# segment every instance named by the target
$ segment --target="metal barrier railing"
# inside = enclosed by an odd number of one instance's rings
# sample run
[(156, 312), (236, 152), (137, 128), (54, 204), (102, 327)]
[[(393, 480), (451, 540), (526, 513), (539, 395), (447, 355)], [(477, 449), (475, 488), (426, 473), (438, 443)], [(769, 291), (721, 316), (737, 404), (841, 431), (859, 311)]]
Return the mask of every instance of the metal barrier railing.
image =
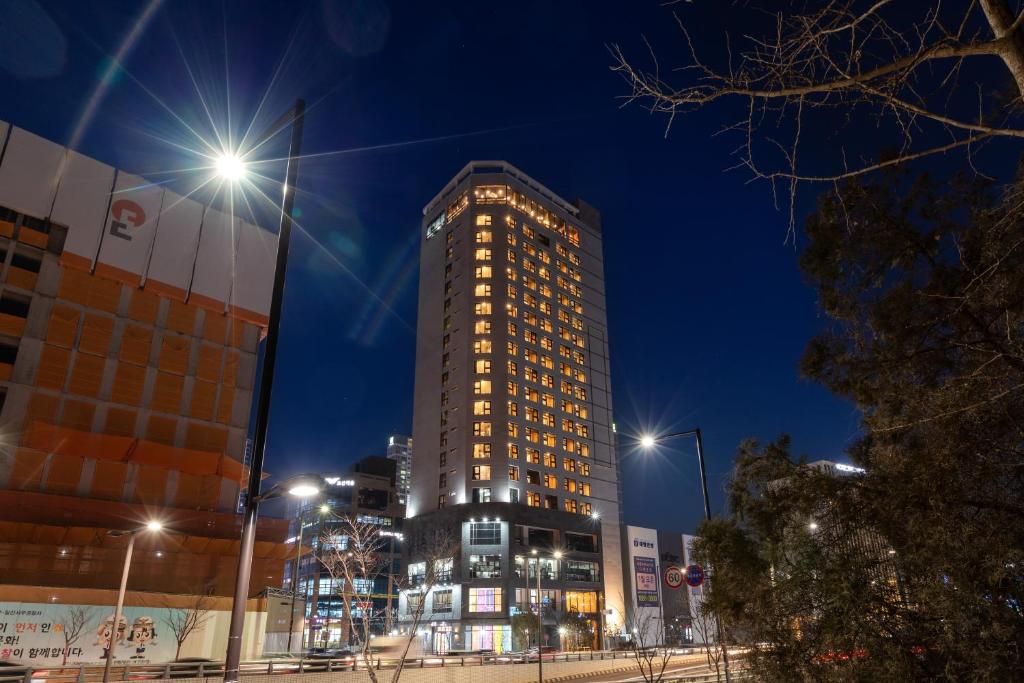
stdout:
[[(276, 658), (243, 662), (240, 669), (241, 675), (263, 675), (337, 672), (363, 670), (369, 665), (378, 670), (394, 669), (400, 659), (370, 656), (368, 663), (361, 654), (337, 658)], [(185, 679), (190, 678), (222, 677), (224, 673), (224, 662), (203, 661), (155, 664), (113, 665), (110, 679), (120, 681)], [(102, 680), (103, 665), (74, 665), (47, 667), (12, 666), (0, 668), (0, 683), (92, 683)], [(537, 663), (538, 653), (531, 653), (435, 655), (426, 655), (405, 660), (404, 668), (437, 668)], [(635, 656), (630, 650), (545, 653), (541, 655), (545, 663), (631, 659)], [(673, 654), (680, 655), (699, 653), (697, 649), (676, 648)]]

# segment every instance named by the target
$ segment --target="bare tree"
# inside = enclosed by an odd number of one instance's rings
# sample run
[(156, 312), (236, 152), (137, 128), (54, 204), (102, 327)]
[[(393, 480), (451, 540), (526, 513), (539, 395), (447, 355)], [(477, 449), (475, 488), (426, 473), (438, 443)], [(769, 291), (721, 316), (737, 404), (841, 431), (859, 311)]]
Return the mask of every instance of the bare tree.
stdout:
[[(631, 89), (626, 101), (642, 101), (652, 111), (668, 115), (666, 133), (677, 115), (734, 100), (744, 113), (723, 129), (739, 134), (738, 166), (770, 184), (774, 195), (780, 185), (789, 195), (790, 231), (795, 224), (795, 198), (798, 182), (825, 183), (838, 190), (839, 181), (898, 164), (955, 150), (964, 150), (970, 163), (979, 146), (998, 139), (1019, 141), (1024, 138), (1024, 14), (1020, 0), (925, 1), (910, 3), (887, 0), (831, 0), (800, 5), (798, 11), (773, 13), (772, 28), (759, 35), (744, 34), (737, 52), (727, 34), (718, 57), (699, 55), (686, 22), (691, 8), (675, 13), (686, 56), (682, 64), (663, 71), (652, 45), (645, 40), (652, 64), (642, 69), (616, 45), (609, 46), (615, 61), (612, 69), (623, 75)], [(824, 168), (806, 168), (799, 152), (810, 147), (819, 158), (829, 149), (835, 153)], [(860, 152), (864, 130), (872, 130), (872, 138), (892, 147), (879, 156)], [(1007, 82), (1009, 95), (998, 92), (999, 80)]]
[[(427, 598), (436, 587), (449, 580), (452, 565), (459, 552), (459, 543), (448, 529), (438, 526), (428, 530), (421, 536), (411, 540), (410, 556), (424, 563), (424, 573), (421, 580), (417, 578), (414, 585), (411, 577), (400, 577), (396, 583), (399, 587), (417, 591), (418, 598), (412, 606), (407, 608), (405, 623), (408, 625), (408, 633), (398, 662), (389, 683), (398, 683), (413, 641), (417, 634), (418, 628), (424, 617)], [(409, 599), (415, 593), (407, 592), (407, 607)]]
[[(330, 576), (341, 585), (343, 620), (343, 629), (351, 634), (353, 649), (359, 653), (372, 681), (376, 683), (377, 678), (372, 665), (369, 647), (372, 630), (373, 609), (369, 591), (360, 591), (359, 586), (373, 586), (379, 578), (390, 574), (390, 557), (387, 552), (388, 544), (381, 535), (379, 525), (359, 521), (351, 516), (343, 516), (330, 531), (325, 532), (321, 540), (319, 558)], [(352, 601), (358, 599), (360, 592), (368, 593), (361, 602), (358, 616), (353, 614)]]
[(705, 653), (709, 669), (713, 668), (716, 673), (716, 679), (721, 681), (722, 671), (721, 666), (723, 659), (723, 646), (718, 630), (715, 616), (703, 599), (701, 598), (691, 611), (693, 629), (700, 638), (701, 642), (701, 650)]
[(671, 656), (671, 649), (664, 646), (665, 634), (659, 612), (655, 609), (637, 608), (627, 623), (627, 627), (632, 636), (630, 640), (631, 651), (645, 682), (654, 683), (662, 681)]
[(72, 647), (79, 639), (91, 620), (93, 615), (93, 608), (84, 606), (69, 606), (64, 611), (62, 626), (63, 626), (63, 636), (65, 644), (62, 655), (62, 666), (67, 664), (68, 655)]
[(162, 618), (163, 623), (167, 626), (176, 642), (175, 660), (179, 659), (183, 643), (195, 632), (203, 629), (212, 616), (210, 612), (213, 606), (214, 600), (212, 596), (208, 594), (192, 596), (188, 605), (184, 607), (174, 607), (165, 602), (167, 610)]

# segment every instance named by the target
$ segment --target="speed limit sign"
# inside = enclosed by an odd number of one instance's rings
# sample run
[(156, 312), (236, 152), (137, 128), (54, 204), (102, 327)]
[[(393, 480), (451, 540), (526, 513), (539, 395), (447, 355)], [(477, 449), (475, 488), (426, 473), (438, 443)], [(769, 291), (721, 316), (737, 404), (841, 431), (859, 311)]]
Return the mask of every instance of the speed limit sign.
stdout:
[(664, 576), (665, 583), (669, 588), (677, 589), (684, 583), (684, 573), (680, 568), (674, 565), (670, 565), (665, 569)]

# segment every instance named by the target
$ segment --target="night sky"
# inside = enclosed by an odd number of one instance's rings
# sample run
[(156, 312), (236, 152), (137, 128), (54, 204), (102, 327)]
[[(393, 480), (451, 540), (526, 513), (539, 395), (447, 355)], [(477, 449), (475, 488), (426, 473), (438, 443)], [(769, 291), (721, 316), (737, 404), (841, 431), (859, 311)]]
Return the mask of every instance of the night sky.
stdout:
[[(768, 440), (788, 431), (798, 452), (816, 458), (839, 458), (858, 430), (858, 411), (798, 375), (797, 364), (805, 343), (823, 323), (812, 291), (804, 285), (796, 263), (803, 236), (787, 242), (787, 216), (774, 209), (769, 189), (732, 170), (736, 138), (712, 136), (732, 115), (722, 108), (679, 119), (665, 138), (665, 119), (622, 101), (627, 85), (610, 70), (612, 42), (639, 58), (645, 55), (642, 33), (667, 54), (679, 43), (670, 11), (657, 1), (385, 2), (381, 0), (313, 0), (305, 2), (34, 2), (10, 0), (0, 30), (1, 118), (66, 145), (79, 129), (78, 150), (122, 168), (183, 188), (189, 183), (178, 144), (196, 145), (186, 125), (213, 139), (204, 104), (221, 130), (243, 131), (263, 100), (258, 121), (271, 120), (300, 96), (311, 105), (307, 121), (297, 206), (301, 213), (288, 275), (267, 465), (274, 475), (307, 470), (334, 471), (365, 455), (383, 454), (387, 434), (411, 430), (419, 230), (422, 208), (469, 159), (506, 159), (567, 199), (584, 198), (602, 210), (615, 411), (622, 441), (626, 522), (690, 532), (702, 514), (697, 464), (691, 442), (647, 456), (630, 448), (631, 436), (649, 429), (703, 429), (715, 509), (737, 445), (745, 436)], [(704, 2), (674, 7), (700, 38), (720, 42), (726, 3)], [(135, 29), (137, 39), (120, 64), (111, 61)]]

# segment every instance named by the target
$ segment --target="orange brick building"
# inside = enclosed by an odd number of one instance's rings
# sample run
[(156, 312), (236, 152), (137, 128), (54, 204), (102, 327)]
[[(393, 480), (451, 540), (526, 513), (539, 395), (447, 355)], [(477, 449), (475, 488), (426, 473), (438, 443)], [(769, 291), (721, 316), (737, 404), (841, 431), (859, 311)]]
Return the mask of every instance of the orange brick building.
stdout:
[[(130, 587), (141, 592), (231, 594), (241, 525), (237, 507), (259, 339), (269, 307), (276, 243), (273, 233), (0, 122), (0, 482), (0, 583), (73, 588), (116, 588), (125, 540), (105, 535), (108, 529), (134, 529), (150, 519), (160, 519), (172, 533), (140, 534)], [(280, 583), (283, 566), (292, 546), (286, 544), (287, 522), (265, 518), (258, 529), (252, 591)]]

